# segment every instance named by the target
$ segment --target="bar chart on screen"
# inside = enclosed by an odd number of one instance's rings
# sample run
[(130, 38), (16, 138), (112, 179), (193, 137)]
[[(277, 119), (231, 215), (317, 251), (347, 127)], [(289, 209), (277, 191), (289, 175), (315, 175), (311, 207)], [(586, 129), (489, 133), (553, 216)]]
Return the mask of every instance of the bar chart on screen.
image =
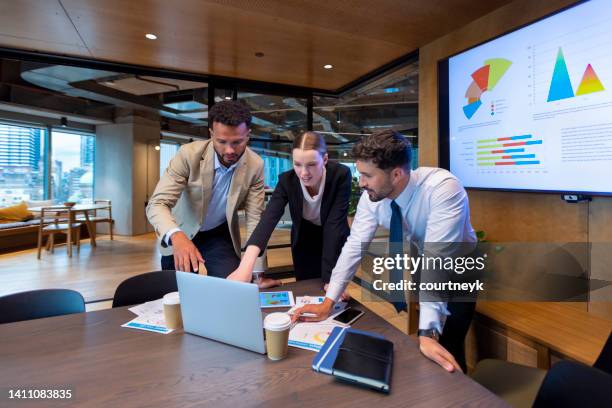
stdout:
[(497, 168), (503, 167), (505, 168), (528, 167), (538, 166), (542, 164), (539, 151), (543, 143), (542, 139), (534, 139), (533, 135), (528, 134), (488, 139), (480, 139), (476, 141), (475, 159), (478, 167)]

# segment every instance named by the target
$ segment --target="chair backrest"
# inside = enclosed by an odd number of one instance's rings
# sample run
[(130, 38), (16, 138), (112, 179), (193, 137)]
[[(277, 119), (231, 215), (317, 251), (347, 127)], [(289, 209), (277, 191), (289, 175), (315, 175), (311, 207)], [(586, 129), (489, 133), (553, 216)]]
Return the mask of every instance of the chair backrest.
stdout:
[(104, 204), (108, 205), (108, 207), (103, 209), (93, 211), (94, 215), (95, 216), (99, 216), (98, 211), (106, 212), (105, 213), (104, 217), (105, 216), (109, 218), (109, 219), (112, 218), (111, 213), (111, 206), (112, 208), (111, 200), (105, 199), (94, 199), (93, 202), (95, 204)]
[(593, 366), (612, 375), (612, 332), (611, 332), (599, 356)]
[(43, 289), (16, 293), (0, 297), (0, 324), (62, 315), (85, 312), (85, 303), (81, 294), (77, 291), (66, 289)]
[(596, 368), (572, 361), (563, 360), (553, 365), (546, 375), (539, 389), (533, 405), (534, 408), (546, 408), (553, 407), (557, 408), (570, 407), (601, 407), (610, 406), (610, 390), (612, 386), (612, 376)]
[(53, 224), (66, 223), (70, 218), (70, 214), (71, 210), (64, 206), (53, 206), (49, 207), (45, 207), (41, 208), (40, 217), (41, 221), (40, 225), (43, 226), (43, 224)]
[(168, 293), (178, 291), (176, 279), (176, 272), (172, 270), (159, 271), (151, 272), (131, 277), (123, 281), (116, 289), (113, 299), (113, 308), (143, 303), (161, 298)]

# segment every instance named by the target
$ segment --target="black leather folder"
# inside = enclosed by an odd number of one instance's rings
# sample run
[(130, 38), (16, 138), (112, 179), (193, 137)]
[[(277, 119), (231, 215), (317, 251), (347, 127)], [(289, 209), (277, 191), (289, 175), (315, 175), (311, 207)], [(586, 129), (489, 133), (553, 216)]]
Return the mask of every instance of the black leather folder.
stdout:
[(393, 343), (388, 340), (366, 334), (354, 333), (347, 333), (339, 350), (333, 366), (332, 375), (341, 380), (374, 389), (382, 392), (389, 393), (391, 379), (393, 356)]

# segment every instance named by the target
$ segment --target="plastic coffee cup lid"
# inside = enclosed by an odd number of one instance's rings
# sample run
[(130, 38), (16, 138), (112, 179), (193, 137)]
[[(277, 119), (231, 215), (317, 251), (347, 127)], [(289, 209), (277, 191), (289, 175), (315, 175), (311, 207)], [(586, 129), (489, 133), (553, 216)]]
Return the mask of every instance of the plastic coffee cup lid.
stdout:
[(170, 305), (180, 304), (180, 300), (179, 293), (177, 292), (172, 292), (165, 295), (164, 294), (163, 300), (163, 304)]
[(289, 315), (285, 313), (280, 313), (271, 313), (265, 317), (264, 322), (264, 328), (268, 330), (277, 331), (281, 331), (286, 329), (290, 327), (291, 323), (291, 319)]

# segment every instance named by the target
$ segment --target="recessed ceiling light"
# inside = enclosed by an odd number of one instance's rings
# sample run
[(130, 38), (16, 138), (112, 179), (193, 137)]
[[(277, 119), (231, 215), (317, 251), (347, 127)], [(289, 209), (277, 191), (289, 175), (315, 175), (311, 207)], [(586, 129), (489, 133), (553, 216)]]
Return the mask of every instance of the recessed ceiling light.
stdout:
[(146, 35), (145, 33), (145, 37), (148, 39), (152, 40), (156, 40), (157, 38), (157, 36), (156, 35), (151, 33), (147, 33)]
[(331, 69), (334, 67), (330, 64), (326, 64), (325, 66), (324, 64), (324, 68), (327, 69)]
[(343, 156), (346, 157), (347, 156), (347, 152), (345, 152), (347, 151), (343, 152)]
[(161, 146), (157, 145), (153, 148), (157, 151), (160, 151), (160, 147)]
[(230, 100), (233, 98), (230, 96), (225, 96), (225, 100)]

